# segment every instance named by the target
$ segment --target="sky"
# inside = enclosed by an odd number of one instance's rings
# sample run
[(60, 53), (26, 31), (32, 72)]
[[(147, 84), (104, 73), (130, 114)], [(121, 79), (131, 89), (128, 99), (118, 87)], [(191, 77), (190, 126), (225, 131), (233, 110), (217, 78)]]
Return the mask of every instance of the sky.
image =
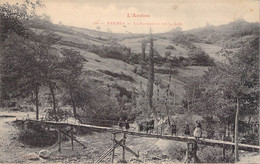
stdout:
[[(216, 25), (226, 24), (241, 18), (249, 22), (259, 22), (259, 1), (255, 0), (41, 0), (46, 6), (37, 10), (38, 15), (45, 14), (50, 16), (53, 23), (92, 29), (100, 31), (122, 33), (149, 33), (151, 28), (152, 32), (157, 33), (167, 32), (179, 27), (185, 30), (206, 26), (207, 24)], [(22, 2), (22, 0), (0, 0), (1, 3), (6, 2), (12, 3), (17, 2)]]

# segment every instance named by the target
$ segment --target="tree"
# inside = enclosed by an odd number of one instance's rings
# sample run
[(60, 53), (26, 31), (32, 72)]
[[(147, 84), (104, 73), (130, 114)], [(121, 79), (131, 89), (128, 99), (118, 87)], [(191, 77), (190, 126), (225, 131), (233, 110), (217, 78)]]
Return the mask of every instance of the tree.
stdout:
[[(0, 101), (0, 106), (3, 105), (2, 101), (8, 93), (7, 89), (4, 89), (7, 83), (3, 81), (3, 78), (5, 78), (8, 76), (5, 71), (4, 73), (5, 68), (4, 63), (8, 65), (7, 63), (11, 61), (6, 59), (7, 55), (5, 55), (6, 51), (5, 46), (11, 42), (5, 43), (6, 39), (10, 36), (9, 40), (10, 42), (11, 38), (18, 37), (18, 39), (18, 40), (22, 40), (19, 37), (26, 39), (28, 39), (32, 34), (32, 32), (26, 27), (26, 23), (35, 15), (35, 11), (36, 7), (42, 6), (41, 2), (37, 0), (35, 4), (29, 1), (25, 1), (24, 3), (20, 4), (11, 5), (7, 3), (0, 5), (0, 43), (1, 47), (0, 48), (0, 52), (3, 54), (0, 54), (0, 65), (1, 69), (0, 76), (1, 74), (0, 81), (0, 87), (1, 91), (0, 96), (1, 103)], [(24, 44), (19, 43), (15, 48), (19, 45), (20, 46)], [(13, 84), (18, 81), (16, 79), (13, 83)], [(10, 63), (8, 67), (11, 67)]]
[(38, 44), (34, 42), (30, 39), (26, 39), (16, 34), (11, 34), (5, 41), (5, 49), (4, 53), (3, 74), (2, 81), (5, 86), (3, 91), (4, 97), (7, 100), (16, 99), (14, 98), (19, 98), (23, 99), (29, 96), (33, 93), (32, 99), (35, 104), (36, 108), (36, 119), (40, 118), (39, 117), (39, 97), (38, 97), (42, 79), (40, 56), (39, 48)]
[(82, 100), (81, 95), (83, 95), (78, 92), (81, 92), (81, 82), (82, 84), (81, 76), (83, 69), (83, 63), (87, 60), (77, 51), (76, 51), (69, 49), (63, 49), (62, 51), (63, 57), (64, 55), (62, 62), (60, 63), (61, 65), (61, 69), (62, 73), (61, 78), (63, 86), (66, 90), (70, 98), (69, 99), (69, 104), (72, 106), (73, 110), (73, 114), (76, 119), (78, 115), (76, 109), (81, 106), (80, 105), (79, 100)]
[(212, 66), (216, 63), (214, 63), (214, 59), (210, 57), (207, 53), (200, 48), (195, 48), (197, 49), (193, 49), (188, 52), (188, 54), (190, 58), (193, 62), (194, 64), (202, 66)]
[[(201, 114), (202, 116), (216, 118), (224, 129), (230, 123), (236, 127), (235, 130), (236, 130), (235, 137), (237, 143), (238, 138), (237, 134), (239, 131), (238, 126), (234, 124), (238, 122), (238, 119), (242, 119), (248, 116), (255, 117), (258, 111), (259, 85), (258, 65), (259, 57), (259, 49), (258, 51), (259, 42), (258, 37), (254, 37), (240, 48), (237, 52), (232, 55), (226, 55), (229, 63), (219, 63), (214, 67), (210, 68), (202, 78), (197, 81), (195, 92), (195, 100), (192, 102), (191, 109), (194, 113)], [(187, 92), (188, 94), (192, 94), (192, 92)], [(192, 88), (191, 86), (188, 88)]]
[(149, 61), (148, 74), (148, 78), (146, 94), (148, 102), (149, 108), (152, 109), (153, 109), (153, 102), (152, 100), (153, 96), (153, 92), (154, 76), (154, 54), (153, 41), (153, 37), (151, 33), (150, 36), (151, 34), (150, 39), (150, 44)]
[(106, 90), (105, 91), (106, 86), (101, 86), (94, 81), (90, 79), (84, 79), (84, 80), (80, 86), (81, 90), (77, 90), (76, 94), (77, 98), (76, 105), (77, 103), (79, 107), (77, 112), (84, 118), (95, 118), (100, 120), (105, 119), (109, 119), (109, 120), (113, 119), (118, 120), (120, 116), (120, 107), (118, 102), (115, 96), (109, 95), (107, 95)]

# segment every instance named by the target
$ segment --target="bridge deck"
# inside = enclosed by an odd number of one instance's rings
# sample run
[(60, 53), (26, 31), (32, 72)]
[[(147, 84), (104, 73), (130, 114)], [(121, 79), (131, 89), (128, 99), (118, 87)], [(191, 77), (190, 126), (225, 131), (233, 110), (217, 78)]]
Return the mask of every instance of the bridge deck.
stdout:
[[(140, 136), (140, 137), (157, 138), (171, 140), (185, 142), (195, 142), (199, 144), (202, 144), (212, 146), (218, 146), (222, 147), (225, 146), (226, 148), (230, 148), (235, 145), (235, 143), (227, 141), (218, 140), (202, 138), (198, 139), (195, 139), (195, 137), (179, 136), (164, 135), (150, 134), (140, 132), (132, 131), (122, 131), (122, 130), (109, 127), (105, 127), (92, 125), (84, 124), (76, 124), (63, 122), (45, 121), (30, 120), (26, 120), (26, 121), (35, 122), (43, 122), (41, 123), (57, 126), (65, 126), (82, 127), (91, 129), (96, 130), (101, 130), (116, 133), (121, 133), (123, 132), (129, 135)], [(260, 146), (244, 144), (239, 144), (239, 148), (240, 150), (253, 151), (258, 151), (260, 148)]]

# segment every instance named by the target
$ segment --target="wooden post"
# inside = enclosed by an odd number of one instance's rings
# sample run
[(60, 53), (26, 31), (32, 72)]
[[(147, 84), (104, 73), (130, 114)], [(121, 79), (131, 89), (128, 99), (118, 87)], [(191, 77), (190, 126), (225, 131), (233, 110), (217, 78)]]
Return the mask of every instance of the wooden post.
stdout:
[[(225, 161), (225, 156), (226, 152), (225, 154), (226, 150), (225, 152), (226, 148), (225, 150), (225, 144), (223, 144), (223, 148), (222, 153), (223, 158)], [(227, 141), (226, 140), (224, 135), (223, 141)]]
[(72, 151), (74, 151), (74, 145), (73, 141), (74, 139), (73, 135), (74, 131), (73, 130), (73, 126), (71, 126), (71, 130), (72, 128), (71, 133), (71, 141)]
[(195, 143), (192, 143), (192, 157), (194, 161), (194, 163), (201, 163), (198, 157), (197, 156), (198, 145), (197, 142), (193, 142)]
[(187, 143), (186, 146), (186, 157), (185, 162), (186, 164), (189, 160), (189, 154), (190, 150), (189, 149), (189, 144), (191, 143)]
[[(226, 132), (227, 128), (226, 130), (226, 125), (224, 125), (224, 131), (222, 139), (224, 141), (226, 141)], [(225, 153), (226, 147), (225, 149), (225, 144), (223, 144), (222, 155), (222, 156), (225, 161)]]
[[(232, 145), (232, 154), (235, 154), (235, 147), (236, 146)], [(232, 139), (233, 144), (235, 141), (234, 137), (236, 136), (234, 135), (233, 134)]]
[(58, 139), (59, 147), (58, 151), (60, 152), (61, 150), (61, 134), (60, 127), (58, 127)]
[[(125, 158), (125, 147), (123, 147), (123, 154), (122, 159), (123, 157), (122, 161), (126, 161)], [(125, 146), (126, 138), (126, 134), (125, 132), (123, 137), (124, 139), (122, 144)]]
[[(116, 133), (112, 133), (112, 135), (113, 147), (114, 147), (116, 143), (115, 142), (116, 137)], [(113, 149), (112, 154), (111, 163), (113, 163), (114, 159), (115, 149)]]
[(237, 102), (236, 107), (237, 105), (235, 120), (235, 162), (238, 162), (239, 161), (238, 146), (238, 122), (239, 108), (239, 101), (237, 97)]

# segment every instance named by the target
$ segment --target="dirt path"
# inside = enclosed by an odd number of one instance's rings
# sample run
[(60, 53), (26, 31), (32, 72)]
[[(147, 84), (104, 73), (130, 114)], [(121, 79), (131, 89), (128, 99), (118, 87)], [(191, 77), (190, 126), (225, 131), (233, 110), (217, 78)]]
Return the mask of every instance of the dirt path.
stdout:
[[(0, 159), (0, 163), (5, 162), (16, 162), (14, 163), (21, 162), (25, 162), (27, 159), (24, 157), (29, 153), (33, 151), (28, 149), (30, 148), (27, 148), (21, 143), (17, 141), (18, 137), (18, 133), (19, 131), (16, 127), (12, 125), (12, 122), (16, 120), (16, 118), (21, 118), (26, 116), (26, 113), (20, 113), (22, 112), (17, 113), (1, 112), (0, 113)], [(16, 116), (14, 117), (4, 117), (6, 116)]]

